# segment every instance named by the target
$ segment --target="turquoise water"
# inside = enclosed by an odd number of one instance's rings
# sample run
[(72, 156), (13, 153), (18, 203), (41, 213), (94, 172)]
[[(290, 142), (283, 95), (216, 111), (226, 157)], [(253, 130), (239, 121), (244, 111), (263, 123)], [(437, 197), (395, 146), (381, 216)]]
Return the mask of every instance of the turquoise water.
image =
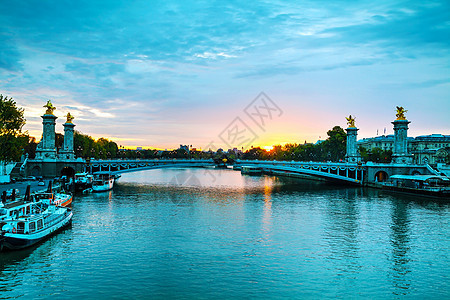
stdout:
[(287, 298), (415, 298), (442, 299), (450, 297), (449, 283), (450, 205), (417, 196), (406, 196), (359, 188), (350, 188), (288, 178), (245, 176), (230, 170), (180, 169), (165, 169), (124, 174), (112, 192), (78, 196), (73, 201), (74, 218), (72, 226), (36, 247), (24, 251), (0, 254), (0, 297), (26, 299), (71, 299), (76, 298), (99, 299), (156, 299), (179, 298), (184, 299)]

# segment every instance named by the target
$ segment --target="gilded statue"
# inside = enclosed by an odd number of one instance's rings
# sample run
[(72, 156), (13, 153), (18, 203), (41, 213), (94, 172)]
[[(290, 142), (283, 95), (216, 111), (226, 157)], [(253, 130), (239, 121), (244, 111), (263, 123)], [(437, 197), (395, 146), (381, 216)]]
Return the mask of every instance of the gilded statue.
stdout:
[(398, 106), (396, 107), (397, 111), (397, 115), (396, 113), (397, 120), (406, 120), (405, 116), (404, 114), (408, 111), (406, 110), (401, 106)]
[(48, 100), (46, 105), (43, 106), (43, 107), (48, 109), (46, 110), (45, 114), (48, 114), (53, 115), (53, 111), (57, 108), (53, 106), (51, 102), (51, 100)]
[(74, 118), (70, 113), (69, 111), (65, 117), (68, 119), (66, 119), (66, 123), (72, 123), (72, 121)]
[(353, 128), (356, 127), (355, 124), (355, 120), (356, 118), (351, 116), (351, 115), (348, 117), (346, 117), (347, 123), (349, 128)]

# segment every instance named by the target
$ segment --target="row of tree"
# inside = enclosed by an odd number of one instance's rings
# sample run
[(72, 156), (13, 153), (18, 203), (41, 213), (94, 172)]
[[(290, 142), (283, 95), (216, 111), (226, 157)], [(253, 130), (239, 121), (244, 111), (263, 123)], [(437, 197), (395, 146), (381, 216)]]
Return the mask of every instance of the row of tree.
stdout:
[[(346, 152), (346, 132), (340, 126), (336, 126), (327, 132), (328, 138), (324, 141), (315, 143), (276, 145), (272, 150), (267, 151), (258, 147), (250, 149), (243, 153), (230, 151), (226, 152), (220, 150), (216, 152), (208, 151), (189, 151), (185, 149), (179, 149), (170, 151), (146, 150), (134, 150), (120, 149), (116, 143), (103, 138), (95, 140), (91, 137), (79, 132), (74, 133), (74, 148), (76, 156), (85, 158), (106, 159), (114, 158), (131, 159), (170, 158), (188, 159), (192, 158), (197, 159), (244, 159), (300, 161), (344, 161)], [(23, 108), (18, 108), (14, 100), (0, 94), (0, 161), (19, 161), (22, 154), (28, 154), (31, 159), (35, 157), (37, 143), (34, 137), (30, 137), (27, 132), (22, 132), (25, 121)], [(392, 152), (375, 148), (371, 151), (359, 148), (363, 161), (386, 162), (391, 162)], [(64, 136), (56, 132), (55, 141), (56, 148), (60, 149), (64, 142)]]

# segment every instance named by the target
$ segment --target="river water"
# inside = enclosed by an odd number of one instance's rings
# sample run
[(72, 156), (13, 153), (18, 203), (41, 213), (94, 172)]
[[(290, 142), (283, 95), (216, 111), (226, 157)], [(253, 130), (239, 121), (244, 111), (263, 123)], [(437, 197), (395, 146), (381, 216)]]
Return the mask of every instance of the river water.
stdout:
[(449, 262), (450, 230), (450, 204), (419, 196), (406, 196), (370, 189), (335, 186), (319, 182), (269, 176), (243, 176), (238, 172), (230, 170), (195, 169), (163, 169), (124, 174), (112, 192), (77, 196), (72, 203), (74, 214), (72, 226), (33, 248), (16, 252), (0, 253), (0, 298), (45, 299), (112, 299), (166, 299), (170, 298), (191, 299), (282, 298), (286, 299), (349, 298), (409, 298), (450, 299)]

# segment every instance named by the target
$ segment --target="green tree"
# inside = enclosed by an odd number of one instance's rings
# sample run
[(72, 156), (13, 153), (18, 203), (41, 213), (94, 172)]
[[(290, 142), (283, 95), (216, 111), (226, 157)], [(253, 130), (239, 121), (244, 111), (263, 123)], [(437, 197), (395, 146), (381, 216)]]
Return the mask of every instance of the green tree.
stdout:
[(260, 160), (264, 160), (268, 158), (268, 156), (267, 152), (259, 147), (255, 147), (257, 148), (252, 148), (246, 151), (243, 155), (243, 159), (249, 160), (253, 160), (257, 159)]
[(22, 129), (26, 121), (23, 115), (24, 113), (23, 108), (18, 108), (15, 101), (11, 97), (9, 98), (0, 94), (0, 160), (11, 161), (18, 161), (23, 152), (23, 150), (27, 144), (29, 139), (28, 135), (26, 133), (22, 133)]
[(346, 149), (346, 143), (347, 135), (343, 128), (339, 126), (334, 126), (333, 129), (327, 132), (328, 136), (329, 136), (327, 140), (320, 144), (323, 150), (320, 154), (319, 160), (326, 160), (337, 161), (345, 159)]
[[(74, 150), (77, 156), (82, 157), (89, 157), (99, 159), (115, 158), (119, 156), (118, 147), (116, 143), (104, 138), (100, 138), (96, 141), (91, 137), (81, 133), (75, 130), (74, 139)], [(125, 155), (129, 158), (136, 158), (136, 154), (136, 152), (133, 154), (127, 152)]]
[(360, 146), (359, 148), (359, 152), (364, 162), (370, 161), (378, 163), (390, 163), (392, 159), (392, 155), (394, 153), (390, 150), (382, 150), (381, 148), (377, 147), (374, 148), (370, 150), (365, 149), (364, 147)]

